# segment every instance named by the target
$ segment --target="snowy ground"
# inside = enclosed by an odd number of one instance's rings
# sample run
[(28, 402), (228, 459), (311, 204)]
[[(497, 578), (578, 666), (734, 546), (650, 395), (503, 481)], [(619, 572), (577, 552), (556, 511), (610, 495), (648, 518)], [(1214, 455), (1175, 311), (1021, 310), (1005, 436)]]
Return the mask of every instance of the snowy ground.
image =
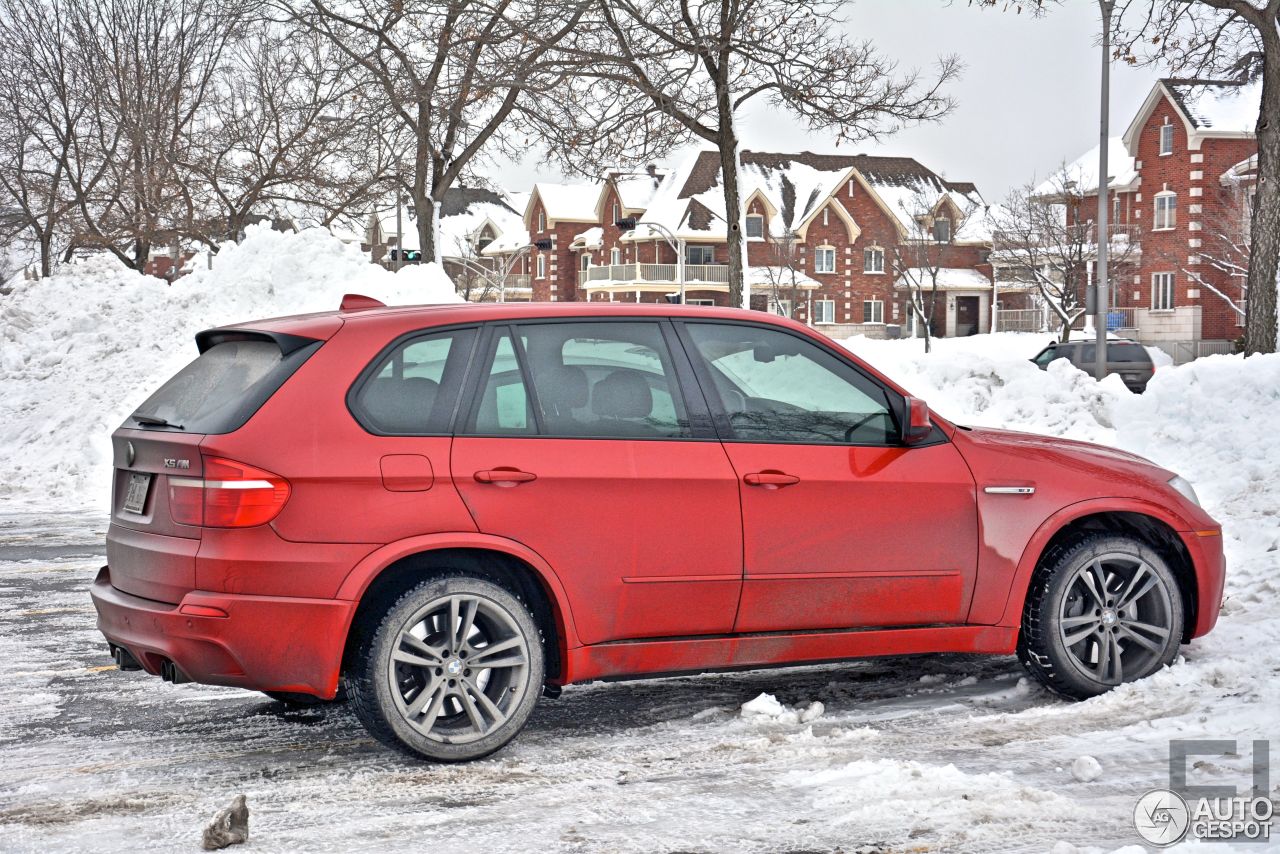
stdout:
[[(1184, 659), (1168, 671), (1085, 703), (1063, 703), (1028, 681), (1012, 659), (941, 656), (874, 660), (841, 665), (569, 687), (560, 699), (544, 701), (521, 738), (494, 758), (465, 766), (431, 766), (402, 759), (372, 744), (345, 708), (295, 712), (258, 695), (229, 689), (168, 685), (142, 674), (116, 672), (96, 631), (86, 589), (102, 562), (105, 433), (171, 369), (174, 348), (214, 314), (221, 320), (288, 311), (306, 282), (245, 257), (243, 276), (258, 292), (240, 293), (224, 269), (220, 292), (192, 297), (184, 318), (140, 334), (146, 347), (125, 347), (120, 334), (151, 322), (147, 313), (127, 316), (93, 276), (74, 277), (0, 307), (0, 647), (0, 848), (24, 851), (195, 850), (201, 826), (237, 793), (246, 793), (253, 813), (250, 850), (612, 851), (1108, 851), (1136, 842), (1130, 815), (1141, 793), (1166, 784), (1170, 738), (1238, 739), (1242, 755), (1204, 761), (1192, 771), (1193, 784), (1249, 786), (1249, 741), (1280, 738), (1280, 483), (1280, 357), (1215, 357), (1159, 370), (1147, 394), (1131, 396), (1114, 377), (1100, 383), (1060, 362), (1044, 373), (1026, 361), (1046, 340), (1027, 334), (943, 341), (929, 358), (919, 342), (852, 341), (848, 345), (955, 420), (1103, 442), (1143, 454), (1193, 480), (1208, 511), (1224, 523), (1229, 568), (1225, 611), (1215, 632), (1183, 649)], [(1084, 755), (1098, 759), (1101, 777), (1081, 783), (1070, 769)], [(325, 306), (341, 283), (340, 271), (323, 280)], [(324, 263), (337, 270), (350, 259), (326, 249)], [(111, 335), (85, 320), (93, 312), (106, 316)], [(58, 309), (59, 302), (88, 307), (78, 314)], [(131, 285), (104, 277), (107, 289)]]

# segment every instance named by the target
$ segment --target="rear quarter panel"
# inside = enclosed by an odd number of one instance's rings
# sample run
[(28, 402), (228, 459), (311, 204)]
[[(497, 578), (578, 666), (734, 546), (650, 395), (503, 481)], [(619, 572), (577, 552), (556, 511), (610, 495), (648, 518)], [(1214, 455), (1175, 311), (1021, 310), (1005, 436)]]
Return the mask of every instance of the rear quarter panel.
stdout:
[[(272, 533), (225, 531), (198, 558), (199, 584), (206, 589), (262, 593), (279, 586), (266, 573), (235, 570), (237, 548), (250, 563), (257, 548), (270, 547), (272, 538), (295, 543), (331, 544), (333, 548), (319, 548), (309, 570), (306, 549), (298, 549), (296, 575), (307, 591), (291, 595), (333, 596), (354, 564), (378, 546), (415, 536), (439, 532), (472, 532), (476, 529), (449, 476), (450, 437), (387, 437), (371, 435), (360, 426), (347, 408), (346, 393), (363, 368), (400, 332), (431, 325), (408, 316), (398, 324), (347, 322), (237, 433), (207, 437), (201, 448), (204, 454), (225, 456), (272, 471), (290, 481), (292, 494), (278, 517), (269, 524)], [(384, 479), (384, 457), (422, 457), (433, 476), (414, 483)]]

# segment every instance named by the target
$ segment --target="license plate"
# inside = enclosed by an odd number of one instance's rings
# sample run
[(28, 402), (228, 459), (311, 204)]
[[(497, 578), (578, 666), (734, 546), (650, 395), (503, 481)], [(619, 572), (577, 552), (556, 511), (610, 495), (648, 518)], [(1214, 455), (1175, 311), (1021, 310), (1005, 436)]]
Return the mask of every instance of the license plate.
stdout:
[(143, 473), (131, 473), (123, 505), (124, 511), (136, 514), (143, 514), (152, 475)]

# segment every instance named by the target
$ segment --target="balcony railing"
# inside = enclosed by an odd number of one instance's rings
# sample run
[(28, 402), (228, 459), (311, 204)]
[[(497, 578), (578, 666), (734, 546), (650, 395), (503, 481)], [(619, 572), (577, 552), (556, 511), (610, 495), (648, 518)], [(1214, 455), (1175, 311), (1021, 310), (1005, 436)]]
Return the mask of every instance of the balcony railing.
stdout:
[[(679, 265), (675, 264), (630, 263), (626, 264), (593, 266), (578, 272), (578, 284), (584, 287), (642, 283), (678, 284)], [(684, 279), (686, 284), (705, 283), (723, 285), (728, 283), (728, 266), (720, 264), (707, 265), (684, 265)]]
[(531, 277), (527, 274), (511, 274), (505, 277), (505, 288), (529, 288), (531, 285)]

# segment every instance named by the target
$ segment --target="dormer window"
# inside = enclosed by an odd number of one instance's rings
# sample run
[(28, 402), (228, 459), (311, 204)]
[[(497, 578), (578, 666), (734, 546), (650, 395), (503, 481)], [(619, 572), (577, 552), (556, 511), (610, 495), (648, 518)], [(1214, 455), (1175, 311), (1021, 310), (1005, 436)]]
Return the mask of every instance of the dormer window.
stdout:
[(1163, 156), (1172, 154), (1174, 149), (1174, 126), (1166, 120), (1166, 123), (1159, 128), (1159, 154)]
[(613, 223), (617, 223), (621, 218), (620, 206), (617, 201), (614, 201), (611, 208), (612, 214), (610, 222)]
[(823, 208), (823, 226), (829, 225), (829, 208)]
[(938, 217), (933, 221), (932, 232), (933, 240), (938, 243), (949, 243), (952, 237), (952, 233), (951, 229), (952, 223), (950, 219), (945, 217)]
[(537, 231), (541, 232), (546, 230), (546, 223), (545, 212), (542, 210), (538, 210)]
[(748, 239), (762, 239), (764, 235), (764, 219), (763, 215), (755, 214), (748, 214), (745, 219), (745, 232)]

